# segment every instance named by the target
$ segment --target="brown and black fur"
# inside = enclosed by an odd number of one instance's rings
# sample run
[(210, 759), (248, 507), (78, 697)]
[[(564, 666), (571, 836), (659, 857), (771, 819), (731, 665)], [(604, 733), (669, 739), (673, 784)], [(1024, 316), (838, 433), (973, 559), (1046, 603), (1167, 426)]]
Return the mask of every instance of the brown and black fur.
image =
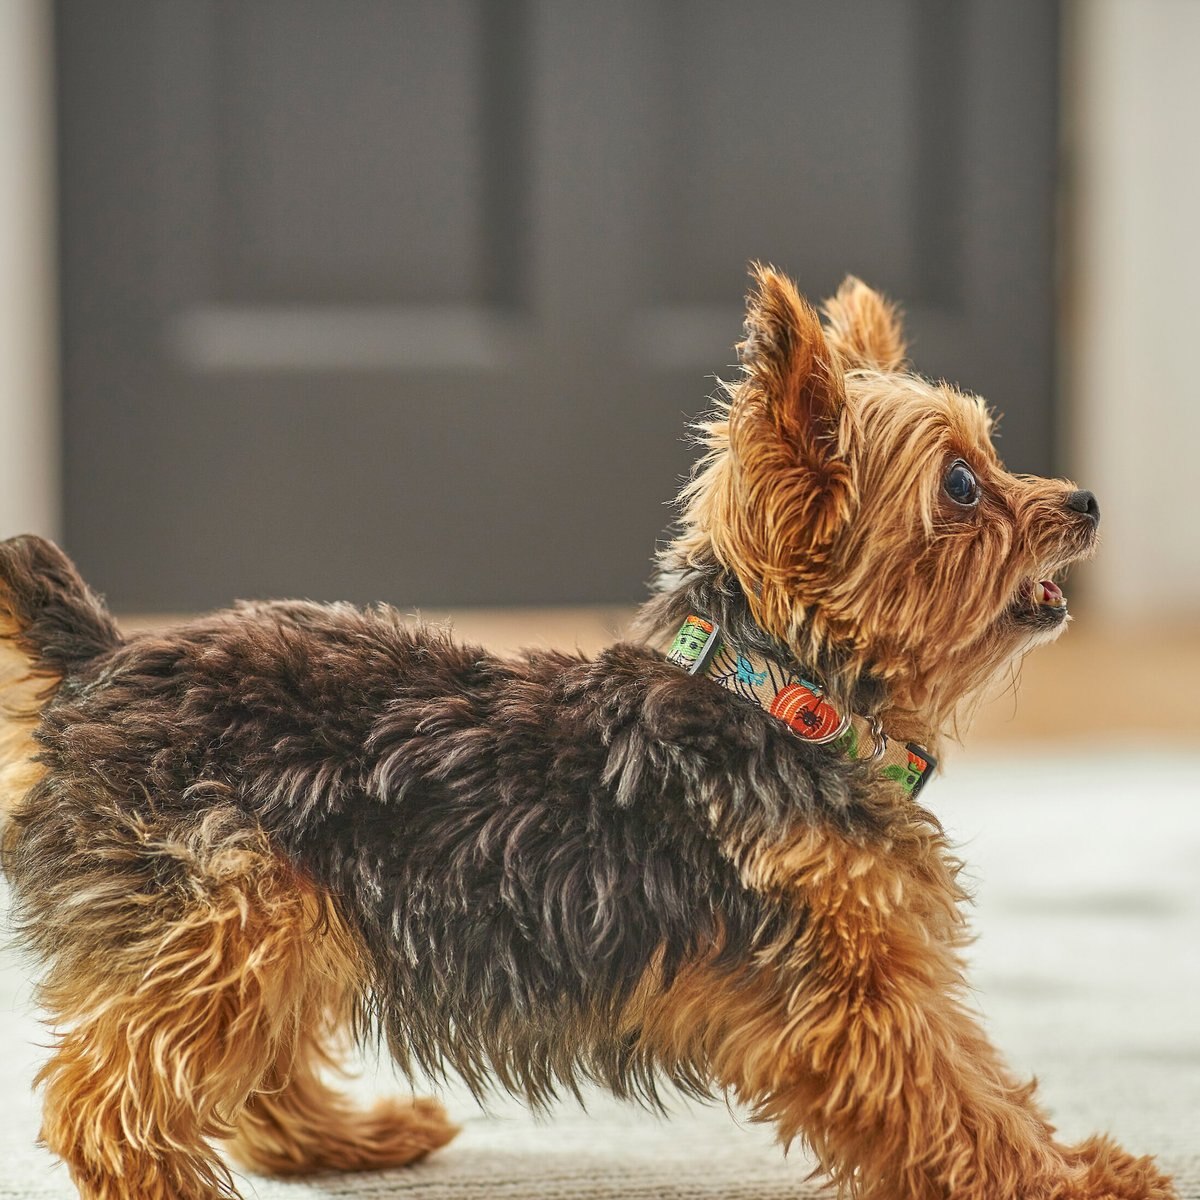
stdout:
[[(324, 1080), (348, 1037), (382, 1036), (403, 1070), (459, 1073), (478, 1094), (498, 1085), (537, 1103), (589, 1081), (652, 1103), (666, 1084), (699, 1095), (730, 1094), (814, 1149), (836, 1183), (865, 1200), (1164, 1200), (1175, 1193), (1153, 1165), (1098, 1139), (1072, 1149), (1057, 1143), (1027, 1084), (1011, 1077), (965, 1005), (960, 950), (965, 936), (956, 863), (933, 816), (830, 747), (809, 745), (755, 707), (667, 663), (656, 648), (690, 610), (717, 618), (735, 641), (823, 677), (840, 700), (880, 719), (891, 734), (935, 745), (984, 686), (1061, 628), (1066, 614), (1036, 603), (1028, 583), (1090, 550), (1096, 523), (1069, 484), (1007, 476), (994, 457), (979, 403), (908, 375), (896, 313), (864, 285), (849, 280), (820, 321), (783, 277), (761, 269), (748, 314), (743, 377), (703, 431), (709, 451), (683, 498), (682, 522), (633, 641), (591, 659), (543, 652), (502, 659), (380, 609), (297, 603), (246, 604), (162, 633), (125, 638), (58, 549), (30, 536), (0, 545), (0, 600), (9, 670), (0, 771), (4, 858), (20, 936), (41, 966), (41, 994), (57, 1040), (44, 1070), (45, 1137), (88, 1199), (185, 1200), (235, 1191), (213, 1141), (256, 1170), (283, 1174), (404, 1164), (444, 1144), (456, 1132), (432, 1100), (357, 1111)], [(969, 458), (985, 491), (976, 511), (955, 510), (938, 490), (947, 460)]]

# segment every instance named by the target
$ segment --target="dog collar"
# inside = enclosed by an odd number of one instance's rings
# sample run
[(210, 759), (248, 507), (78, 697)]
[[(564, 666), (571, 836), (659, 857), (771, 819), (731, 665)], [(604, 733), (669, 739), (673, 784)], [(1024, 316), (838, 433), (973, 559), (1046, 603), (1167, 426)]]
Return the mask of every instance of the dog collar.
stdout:
[(886, 737), (875, 718), (840, 713), (829, 701), (822, 686), (765, 658), (737, 650), (726, 642), (718, 625), (699, 616), (689, 615), (681, 626), (667, 655), (668, 660), (694, 676), (703, 676), (736, 695), (754, 703), (789, 727), (796, 735), (813, 744), (835, 743), (850, 758), (874, 761), (881, 776), (896, 783), (908, 796), (915, 797), (936, 768), (936, 760), (923, 748)]

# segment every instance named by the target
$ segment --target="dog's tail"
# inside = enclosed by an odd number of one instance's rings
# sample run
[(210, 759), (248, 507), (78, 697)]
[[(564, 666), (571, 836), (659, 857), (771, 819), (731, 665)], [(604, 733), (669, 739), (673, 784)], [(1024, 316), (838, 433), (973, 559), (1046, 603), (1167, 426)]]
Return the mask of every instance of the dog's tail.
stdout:
[(61, 678), (78, 666), (119, 645), (122, 640), (115, 622), (99, 598), (88, 588), (67, 556), (55, 544), (34, 535), (24, 535), (0, 542), (0, 638), (25, 659), (28, 672), (48, 679)]
[(0, 858), (7, 843), (8, 817), (44, 773), (34, 735), (42, 709), (63, 679), (83, 664), (120, 644), (121, 638), (114, 621), (97, 596), (83, 582), (69, 559), (53, 544), (35, 536), (27, 535), (0, 542)]

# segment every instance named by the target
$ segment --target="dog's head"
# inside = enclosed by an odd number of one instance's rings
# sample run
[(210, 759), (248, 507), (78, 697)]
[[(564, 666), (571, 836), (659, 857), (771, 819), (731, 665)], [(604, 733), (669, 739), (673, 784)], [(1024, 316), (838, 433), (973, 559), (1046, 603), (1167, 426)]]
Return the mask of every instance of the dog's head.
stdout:
[(1069, 614), (1054, 575), (1093, 549), (1098, 522), (1096, 501), (1069, 482), (1009, 473), (991, 444), (991, 419), (982, 400), (910, 373), (900, 318), (888, 300), (851, 278), (825, 306), (825, 324), (785, 276), (756, 267), (741, 352), (743, 377), (728, 387), (728, 401), (702, 429), (708, 452), (682, 497), (684, 532), (676, 548), (711, 557), (738, 577), (758, 623), (808, 662), (832, 646), (851, 671), (867, 672), (887, 683), (894, 704), (942, 724), (964, 698), (975, 695), (1030, 648), (1062, 633)]

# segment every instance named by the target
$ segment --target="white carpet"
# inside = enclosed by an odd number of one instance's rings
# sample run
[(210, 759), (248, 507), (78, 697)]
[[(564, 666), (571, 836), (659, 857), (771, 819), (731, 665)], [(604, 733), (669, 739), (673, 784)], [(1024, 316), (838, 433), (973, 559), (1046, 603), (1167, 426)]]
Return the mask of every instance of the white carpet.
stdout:
[[(1200, 778), (1194, 757), (1096, 748), (1093, 755), (959, 759), (926, 795), (962, 846), (978, 891), (974, 979), (993, 1034), (1016, 1067), (1039, 1076), (1044, 1097), (1068, 1140), (1101, 1130), (1115, 1133), (1130, 1151), (1153, 1152), (1177, 1175), (1183, 1200), (1200, 1200)], [(619, 1197), (779, 1200), (817, 1194), (804, 1180), (810, 1166), (797, 1153), (785, 1161), (766, 1131), (745, 1125), (722, 1107), (685, 1107), (668, 1122), (598, 1096), (588, 1115), (569, 1105), (541, 1124), (507, 1103), (485, 1116), (462, 1094), (444, 1096), (464, 1132), (429, 1162), (401, 1171), (289, 1184), (246, 1178), (243, 1193), (266, 1200), (318, 1200), (325, 1197), (409, 1200), (596, 1200)], [(69, 1200), (74, 1194), (63, 1167), (34, 1145), (39, 1117), (29, 1083), (42, 1055), (33, 1045), (42, 1038), (19, 962), (11, 953), (0, 956), (0, 1200)], [(388, 1088), (383, 1076), (362, 1085)]]

